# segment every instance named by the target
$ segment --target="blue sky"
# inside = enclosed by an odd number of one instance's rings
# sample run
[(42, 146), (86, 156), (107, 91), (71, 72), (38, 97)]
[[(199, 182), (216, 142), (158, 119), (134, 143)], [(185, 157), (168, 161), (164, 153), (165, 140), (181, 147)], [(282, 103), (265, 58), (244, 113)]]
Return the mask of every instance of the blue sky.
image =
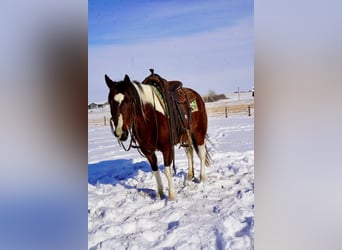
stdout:
[(210, 89), (218, 93), (224, 93), (237, 90), (237, 86), (244, 90), (250, 90), (254, 84), (254, 51), (253, 20), (254, 10), (253, 1), (97, 1), (88, 1), (88, 41), (89, 47), (88, 76), (89, 80), (88, 97), (89, 102), (96, 101), (105, 101), (107, 97), (107, 91), (104, 80), (104, 74), (108, 74), (113, 80), (122, 80), (125, 73), (135, 80), (142, 81), (149, 73), (149, 68), (154, 68), (156, 73), (169, 80), (181, 80), (185, 86), (193, 88), (201, 94), (206, 94)]

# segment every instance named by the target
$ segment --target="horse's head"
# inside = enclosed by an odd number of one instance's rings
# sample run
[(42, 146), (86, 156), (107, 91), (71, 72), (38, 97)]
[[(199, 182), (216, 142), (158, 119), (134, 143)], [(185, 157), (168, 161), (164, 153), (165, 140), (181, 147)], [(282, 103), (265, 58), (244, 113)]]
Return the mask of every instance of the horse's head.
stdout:
[(115, 129), (112, 127), (113, 132), (116, 137), (121, 141), (127, 140), (129, 134), (129, 130), (132, 125), (132, 118), (134, 111), (133, 103), (134, 101), (134, 95), (132, 92), (134, 87), (129, 77), (126, 74), (123, 81), (116, 82), (111, 80), (106, 74), (105, 79), (107, 85), (109, 89), (108, 102), (110, 106), (111, 114), (111, 126), (113, 122)]

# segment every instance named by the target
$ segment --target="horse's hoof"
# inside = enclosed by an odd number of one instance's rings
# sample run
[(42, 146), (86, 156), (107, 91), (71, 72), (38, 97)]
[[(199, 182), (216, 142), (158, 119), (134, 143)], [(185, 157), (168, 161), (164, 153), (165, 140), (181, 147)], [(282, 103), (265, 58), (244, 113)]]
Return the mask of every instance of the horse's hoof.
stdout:
[(164, 200), (166, 197), (167, 196), (163, 193), (161, 194), (159, 194), (160, 200)]
[(193, 182), (198, 184), (199, 182), (200, 184), (201, 180), (197, 178), (194, 177), (192, 180)]

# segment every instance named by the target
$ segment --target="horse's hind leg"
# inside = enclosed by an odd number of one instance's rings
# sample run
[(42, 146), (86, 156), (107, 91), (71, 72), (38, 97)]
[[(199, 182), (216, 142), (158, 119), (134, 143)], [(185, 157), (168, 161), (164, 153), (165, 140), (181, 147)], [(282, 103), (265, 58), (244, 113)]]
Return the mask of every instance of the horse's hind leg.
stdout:
[(206, 149), (207, 151), (205, 144), (201, 145), (198, 145), (198, 155), (200, 159), (200, 181), (203, 182), (204, 182), (206, 177), (205, 176), (205, 172), (206, 156), (207, 154)]
[(188, 164), (188, 175), (187, 180), (190, 181), (193, 179), (194, 175), (194, 168), (193, 163), (194, 165), (193, 158), (193, 147), (191, 146), (189, 146), (185, 148), (186, 156), (187, 154)]
[(198, 141), (194, 135), (192, 137), (193, 144), (197, 154), (200, 160), (200, 181), (203, 182), (205, 181), (205, 165), (208, 165), (209, 163), (206, 146), (203, 138), (200, 142), (201, 143), (203, 144), (198, 144)]
[(164, 197), (163, 186), (162, 184), (160, 172), (157, 163), (157, 158), (155, 154), (156, 153), (151, 153), (153, 154), (145, 154), (150, 164), (154, 175), (157, 183), (157, 187), (158, 193), (161, 198)]

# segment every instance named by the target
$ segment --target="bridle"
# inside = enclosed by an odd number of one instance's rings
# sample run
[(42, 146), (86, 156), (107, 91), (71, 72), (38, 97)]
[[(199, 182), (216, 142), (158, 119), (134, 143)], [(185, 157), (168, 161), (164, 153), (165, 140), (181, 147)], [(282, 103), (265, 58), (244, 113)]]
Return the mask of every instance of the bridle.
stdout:
[[(143, 157), (147, 157), (141, 152), (140, 146), (137, 143), (136, 137), (134, 134), (138, 135), (137, 134), (136, 129), (136, 122), (134, 118), (136, 115), (136, 105), (137, 101), (134, 99), (132, 100), (133, 110), (133, 115), (132, 113), (133, 118), (129, 127), (128, 132), (128, 136), (130, 136), (130, 141), (128, 147), (124, 145), (124, 144), (118, 137), (118, 143), (125, 151), (129, 151), (132, 148), (136, 148), (141, 156)], [(110, 125), (112, 133), (116, 138), (115, 132), (115, 128), (114, 119), (112, 116), (110, 119)], [(142, 107), (141, 106), (141, 110), (143, 114), (144, 119), (146, 119), (146, 118), (142, 109)], [(117, 113), (119, 113), (119, 105), (118, 105), (116, 114)], [(156, 113), (155, 115), (155, 120), (156, 118)], [(135, 133), (132, 132), (135, 131)]]

